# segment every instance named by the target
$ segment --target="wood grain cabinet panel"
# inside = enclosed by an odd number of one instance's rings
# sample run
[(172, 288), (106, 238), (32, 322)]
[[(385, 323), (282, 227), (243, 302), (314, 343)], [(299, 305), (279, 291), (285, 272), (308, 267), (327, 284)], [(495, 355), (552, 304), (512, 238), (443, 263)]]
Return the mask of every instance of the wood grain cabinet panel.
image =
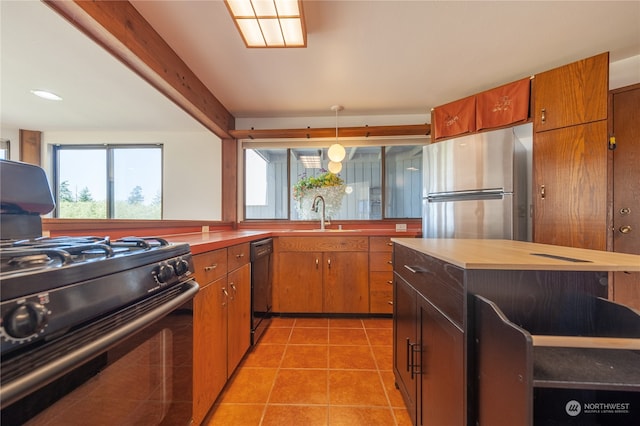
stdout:
[(605, 53), (581, 60), (555, 69), (536, 74), (533, 85), (534, 132), (540, 132), (585, 123), (607, 119), (608, 74), (609, 66), (609, 53)]
[(250, 346), (250, 323), (251, 307), (249, 249), (248, 243), (212, 251), (193, 256), (196, 281), (201, 285), (201, 289), (194, 299), (194, 352), (193, 385), (193, 422), (197, 425), (201, 423)]
[(608, 149), (607, 124), (608, 75), (609, 66), (608, 52), (536, 75), (532, 89), (534, 114), (533, 163), (533, 242), (601, 250), (606, 250)]
[(392, 262), (393, 248), (393, 244), (390, 237), (384, 236), (371, 236), (369, 243), (369, 283), (370, 313), (381, 314), (393, 314), (393, 266)]
[(274, 311), (286, 313), (369, 313), (368, 258), (369, 237), (312, 237), (278, 237), (274, 243), (275, 252)]

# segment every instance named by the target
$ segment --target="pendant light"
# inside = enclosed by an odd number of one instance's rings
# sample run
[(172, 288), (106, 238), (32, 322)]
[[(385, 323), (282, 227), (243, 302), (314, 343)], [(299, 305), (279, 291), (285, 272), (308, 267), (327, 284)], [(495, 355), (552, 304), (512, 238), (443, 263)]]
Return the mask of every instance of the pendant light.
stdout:
[(342, 105), (335, 105), (331, 107), (331, 111), (335, 111), (336, 115), (336, 142), (329, 147), (328, 152), (328, 156), (331, 161), (335, 163), (340, 163), (344, 159), (346, 155), (346, 151), (344, 147), (338, 142), (338, 112), (344, 109)]
[(328, 164), (328, 169), (331, 173), (335, 174), (339, 173), (342, 169), (342, 165), (341, 162), (337, 162), (331, 161)]

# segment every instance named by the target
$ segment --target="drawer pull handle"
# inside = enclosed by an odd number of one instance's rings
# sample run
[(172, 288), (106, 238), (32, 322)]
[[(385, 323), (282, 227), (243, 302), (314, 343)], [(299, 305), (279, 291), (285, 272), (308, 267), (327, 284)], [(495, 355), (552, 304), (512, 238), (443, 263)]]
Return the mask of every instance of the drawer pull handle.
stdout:
[(385, 243), (389, 246), (393, 246), (393, 243), (391, 242)]
[(203, 269), (207, 272), (209, 272), (217, 268), (218, 265), (216, 264), (212, 264), (214, 265), (207, 266)]
[(318, 269), (319, 265), (319, 260), (317, 257), (315, 261), (316, 269)]
[(393, 301), (389, 301), (387, 302), (389, 305), (393, 305)]
[(239, 253), (241, 254), (237, 254), (236, 257), (236, 258), (240, 258), (244, 257), (244, 253)]
[(393, 265), (393, 261), (391, 260), (387, 261), (388, 264)]
[(393, 283), (393, 281), (392, 280), (388, 280), (387, 283), (388, 285), (392, 285)]
[(405, 264), (404, 267), (405, 268), (414, 274), (424, 272), (417, 267), (412, 267), (408, 265)]
[(329, 259), (327, 260), (328, 264), (328, 268), (331, 269), (331, 259)]

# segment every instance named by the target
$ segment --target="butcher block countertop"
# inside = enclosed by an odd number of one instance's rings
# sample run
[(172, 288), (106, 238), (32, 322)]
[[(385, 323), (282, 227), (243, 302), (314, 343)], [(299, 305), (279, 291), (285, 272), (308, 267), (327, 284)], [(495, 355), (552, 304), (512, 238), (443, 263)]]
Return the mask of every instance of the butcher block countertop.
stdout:
[(391, 238), (393, 242), (466, 269), (534, 270), (598, 271), (640, 271), (640, 255), (625, 254), (542, 244), (509, 240), (447, 239), (395, 238)]

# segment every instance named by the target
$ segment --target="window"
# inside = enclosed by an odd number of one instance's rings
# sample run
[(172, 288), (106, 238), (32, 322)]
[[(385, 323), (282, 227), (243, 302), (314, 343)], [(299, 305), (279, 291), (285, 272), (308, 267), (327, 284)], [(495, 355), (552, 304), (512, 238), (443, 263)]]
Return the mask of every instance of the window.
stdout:
[(7, 139), (0, 139), (0, 159), (9, 160), (10, 160), (10, 150), (9, 152), (10, 146), (10, 141)]
[(121, 219), (162, 219), (162, 145), (112, 145), (86, 146), (70, 145), (55, 147), (55, 186), (57, 203), (56, 216), (60, 218)]
[[(344, 182), (339, 193), (327, 190), (322, 193), (326, 203), (326, 216), (337, 220), (376, 220), (386, 218), (421, 218), (422, 176), (422, 149), (425, 144), (424, 140), (408, 140), (403, 142), (395, 141), (385, 146), (354, 142), (352, 146), (346, 145), (347, 155), (342, 164), (342, 169), (337, 175)], [(309, 197), (301, 197), (302, 191), (292, 189), (303, 179), (323, 177), (328, 168), (328, 163), (326, 143), (312, 142), (289, 148), (269, 148), (269, 146), (282, 146), (276, 142), (247, 142), (243, 144), (245, 156), (245, 219), (271, 219), (316, 220), (319, 216), (311, 210), (312, 199), (318, 192)]]

